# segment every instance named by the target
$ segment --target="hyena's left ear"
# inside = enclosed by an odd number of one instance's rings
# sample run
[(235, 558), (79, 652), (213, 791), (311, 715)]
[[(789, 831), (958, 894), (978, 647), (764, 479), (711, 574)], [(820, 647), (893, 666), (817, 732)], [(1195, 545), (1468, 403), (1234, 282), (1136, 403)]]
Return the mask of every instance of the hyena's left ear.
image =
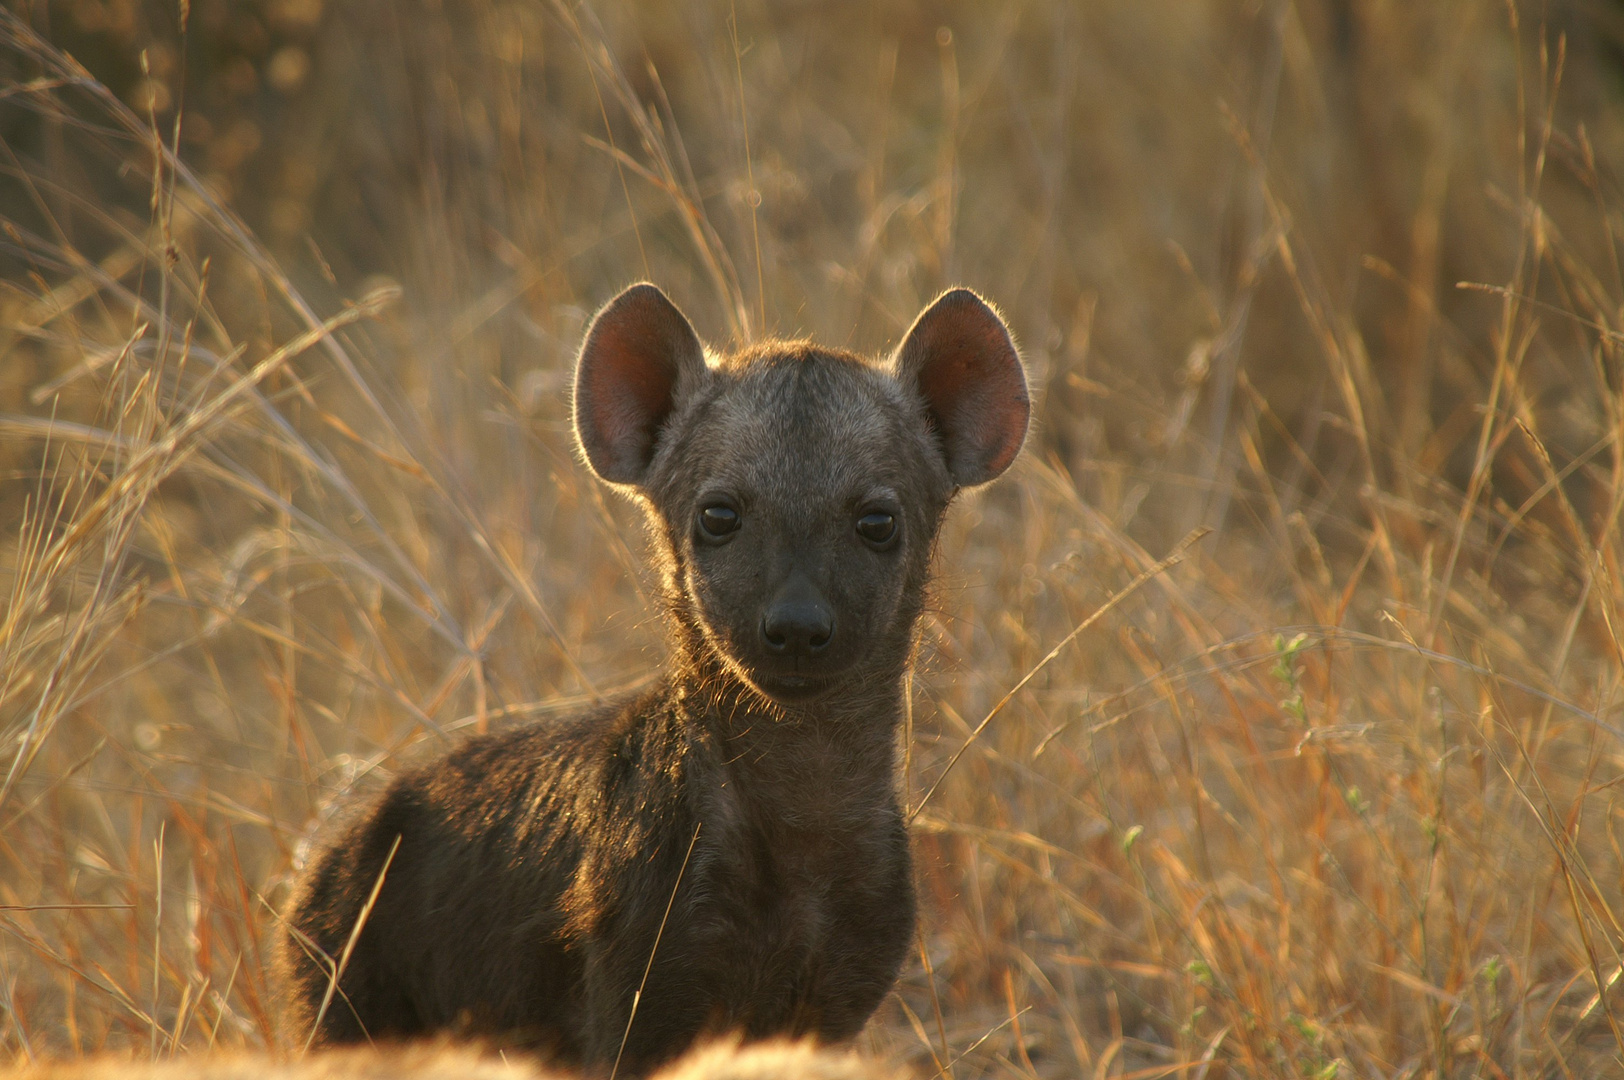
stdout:
[(606, 304), (589, 326), (577, 364), (574, 394), (574, 416), (577, 438), (591, 468), (601, 478), (614, 484), (639, 485), (645, 480), (662, 427), (680, 400), (704, 378), (706, 367), (703, 348), (689, 321), (658, 287), (645, 283), (631, 286)]
[(913, 383), (924, 400), (930, 419), (941, 440), (950, 475), (957, 486), (967, 487), (989, 482), (1010, 467), (1024, 440), (1030, 415), (1029, 393), (1021, 361), (1005, 324), (996, 312), (975, 293), (960, 287), (943, 294), (921, 313), (896, 351), (896, 371), (904, 383)]

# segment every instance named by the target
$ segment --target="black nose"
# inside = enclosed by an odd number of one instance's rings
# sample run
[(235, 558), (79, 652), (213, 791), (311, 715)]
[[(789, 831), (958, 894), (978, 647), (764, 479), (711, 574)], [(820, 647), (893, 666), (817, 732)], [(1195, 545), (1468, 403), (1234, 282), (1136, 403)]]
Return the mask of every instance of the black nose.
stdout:
[(828, 645), (832, 637), (834, 626), (833, 614), (820, 600), (804, 597), (776, 601), (766, 612), (761, 625), (762, 638), (773, 652), (789, 656), (808, 656), (818, 653)]

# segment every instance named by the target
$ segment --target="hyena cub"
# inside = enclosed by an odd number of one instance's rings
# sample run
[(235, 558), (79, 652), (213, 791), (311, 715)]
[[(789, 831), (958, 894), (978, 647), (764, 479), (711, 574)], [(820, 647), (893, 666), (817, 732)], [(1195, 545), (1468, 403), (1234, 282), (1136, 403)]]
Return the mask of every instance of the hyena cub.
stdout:
[[(645, 507), (672, 637), (672, 660), (656, 688), (580, 717), (477, 737), (397, 777), (381, 795), (355, 807), (309, 858), (289, 905), (278, 957), (290, 1037), (338, 1043), (454, 1028), (523, 1039), (564, 1060), (604, 1069), (624, 1051), (621, 1072), (644, 1073), (710, 1032), (852, 1038), (888, 992), (910, 945), (915, 915), (908, 836), (898, 804), (895, 755), (903, 689), (939, 524), (954, 493), (1002, 474), (1023, 444), (1030, 407), (1021, 361), (1000, 316), (968, 289), (947, 292), (922, 313), (892, 357), (879, 362), (801, 342), (774, 341), (729, 354), (707, 353), (687, 319), (655, 286), (639, 284), (618, 295), (593, 320), (578, 359), (574, 408), (579, 444), (594, 473)], [(330, 974), (349, 950), (334, 993)]]

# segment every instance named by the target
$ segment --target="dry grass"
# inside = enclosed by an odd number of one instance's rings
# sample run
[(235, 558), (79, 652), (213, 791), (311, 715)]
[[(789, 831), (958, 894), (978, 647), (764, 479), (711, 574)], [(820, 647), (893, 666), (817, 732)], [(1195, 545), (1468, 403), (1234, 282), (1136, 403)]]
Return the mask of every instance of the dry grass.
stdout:
[[(329, 795), (457, 732), (548, 716), (644, 677), (659, 657), (631, 516), (575, 464), (563, 393), (585, 312), (631, 278), (658, 279), (718, 342), (783, 331), (878, 351), (937, 288), (962, 280), (1004, 304), (1041, 390), (1041, 420), (1014, 476), (957, 508), (942, 543), (943, 579), (926, 635), (907, 748), (925, 917), (918, 958), (865, 1037), (877, 1049), (952, 1076), (1624, 1076), (1621, 646), (1624, 302), (1618, 252), (1624, 131), (1606, 7), (1326, 0), (833, 4), (652, 5), (494, 0), (193, 2), (183, 43), (172, 6), (85, 1), (0, 16), (0, 743), (0, 1043), (16, 1059), (135, 1047), (157, 1055), (272, 1043), (263, 948), (298, 840)], [(1195, 525), (1216, 530), (1033, 672), (1057, 644)], [(54, 40), (95, 64), (104, 86), (51, 47)]]

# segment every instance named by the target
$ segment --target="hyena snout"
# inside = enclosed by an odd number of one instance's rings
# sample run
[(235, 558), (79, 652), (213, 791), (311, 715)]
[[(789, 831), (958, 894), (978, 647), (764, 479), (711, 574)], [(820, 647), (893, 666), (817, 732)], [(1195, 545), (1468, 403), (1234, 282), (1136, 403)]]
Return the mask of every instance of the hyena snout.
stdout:
[(819, 589), (803, 575), (795, 574), (790, 577), (768, 605), (760, 624), (761, 638), (769, 652), (783, 659), (811, 658), (826, 651), (834, 638), (836, 629), (835, 615)]

